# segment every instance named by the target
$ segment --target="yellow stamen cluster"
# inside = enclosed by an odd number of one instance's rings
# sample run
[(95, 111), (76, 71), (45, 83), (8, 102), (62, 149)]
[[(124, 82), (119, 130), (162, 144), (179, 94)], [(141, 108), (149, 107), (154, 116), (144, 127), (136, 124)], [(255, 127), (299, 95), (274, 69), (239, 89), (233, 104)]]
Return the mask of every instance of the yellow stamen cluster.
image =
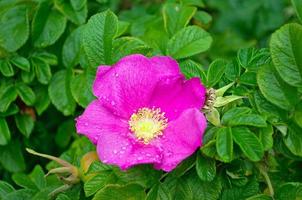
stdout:
[(160, 110), (159, 108), (154, 108), (150, 109), (145, 107), (140, 109), (130, 117), (129, 124), (130, 130), (133, 132), (137, 139), (141, 140), (143, 143), (147, 144), (152, 140), (157, 137), (163, 134), (163, 130), (167, 127), (167, 122), (168, 122), (167, 118), (164, 117), (165, 113)]

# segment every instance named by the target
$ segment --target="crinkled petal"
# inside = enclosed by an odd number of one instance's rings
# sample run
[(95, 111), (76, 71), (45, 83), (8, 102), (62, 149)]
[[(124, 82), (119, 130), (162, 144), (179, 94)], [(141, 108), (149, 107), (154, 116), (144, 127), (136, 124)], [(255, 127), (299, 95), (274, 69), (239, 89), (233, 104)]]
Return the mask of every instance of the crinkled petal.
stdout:
[(174, 120), (175, 121), (170, 122), (168, 126), (164, 132), (164, 137), (161, 137), (160, 142), (162, 146), (163, 150), (163, 159), (161, 164), (155, 164), (156, 169), (161, 169), (168, 172), (172, 170), (183, 160), (188, 157), (192, 154), (201, 146), (202, 142), (202, 136), (206, 128), (206, 120), (203, 114), (197, 109), (188, 109), (181, 114), (178, 119)]
[(117, 116), (114, 115), (103, 106), (100, 101), (96, 100), (93, 100), (88, 106), (85, 110), (83, 114), (76, 119), (76, 126), (77, 132), (86, 136), (95, 144), (96, 144), (100, 135), (103, 131), (107, 132), (116, 131), (118, 131), (116, 132), (128, 130), (128, 123)]
[[(180, 72), (176, 68), (175, 64), (169, 59), (164, 57), (148, 58), (142, 55), (137, 54), (124, 57), (114, 65), (105, 74), (103, 67), (99, 67), (93, 86), (94, 95), (108, 107), (115, 114), (127, 119), (139, 108), (147, 106), (157, 82), (166, 76), (181, 76)], [(162, 65), (159, 64), (160, 60), (162, 61)], [(154, 64), (152, 60), (152, 59), (154, 59)]]
[(150, 107), (154, 106), (155, 107), (161, 108), (162, 112), (165, 112), (165, 116), (170, 120), (174, 120), (185, 110), (190, 108), (194, 108), (201, 109), (205, 103), (206, 95), (206, 88), (203, 86), (198, 78), (193, 78), (189, 80), (184, 80), (184, 78), (173, 78), (164, 80), (158, 83), (155, 89), (150, 102)]
[(135, 141), (123, 134), (116, 132), (109, 133), (103, 133), (99, 139), (97, 145), (97, 152), (101, 161), (105, 163), (119, 166), (122, 170), (124, 170), (134, 165), (140, 164), (157, 163), (161, 163), (161, 153), (159, 149), (155, 146), (149, 145), (145, 145)]

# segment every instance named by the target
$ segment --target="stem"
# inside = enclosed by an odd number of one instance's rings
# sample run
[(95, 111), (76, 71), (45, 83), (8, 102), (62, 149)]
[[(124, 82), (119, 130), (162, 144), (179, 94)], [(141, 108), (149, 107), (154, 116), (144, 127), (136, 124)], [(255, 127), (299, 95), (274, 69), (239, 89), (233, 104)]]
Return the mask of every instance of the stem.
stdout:
[(271, 198), (272, 197), (273, 199), (274, 195), (274, 190), (272, 186), (272, 184), (267, 172), (264, 168), (263, 166), (259, 166), (258, 169), (259, 167), (260, 172), (263, 176), (267, 184)]

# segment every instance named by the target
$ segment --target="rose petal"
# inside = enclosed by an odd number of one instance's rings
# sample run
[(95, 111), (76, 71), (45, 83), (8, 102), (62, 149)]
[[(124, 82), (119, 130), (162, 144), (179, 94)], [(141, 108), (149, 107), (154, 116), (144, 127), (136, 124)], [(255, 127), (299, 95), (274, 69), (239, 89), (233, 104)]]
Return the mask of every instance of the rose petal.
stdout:
[(197, 109), (190, 109), (183, 112), (179, 117), (179, 118), (171, 122), (170, 122), (168, 126), (164, 132), (164, 136), (160, 138), (160, 142), (162, 146), (163, 152), (163, 158), (162, 163), (154, 165), (157, 169), (161, 169), (168, 172), (172, 170), (183, 160), (192, 154), (201, 146), (202, 142), (202, 136), (206, 128), (206, 120), (203, 114)]
[(161, 154), (160, 150), (156, 147), (151, 145), (147, 145), (131, 140), (133, 139), (128, 137), (124, 134), (121, 134), (117, 132), (112, 132), (110, 133), (103, 133), (99, 138), (97, 146), (97, 151), (100, 159), (105, 163), (119, 166), (123, 170), (124, 170), (134, 165), (140, 164), (157, 163), (161, 163)]
[(158, 83), (155, 89), (150, 102), (150, 106), (161, 108), (162, 112), (165, 112), (165, 116), (170, 120), (176, 119), (183, 111), (190, 108), (194, 108), (201, 109), (205, 102), (206, 88), (203, 86), (198, 78), (193, 78), (189, 80), (185, 80), (182, 78), (173, 78), (164, 80)]
[(93, 100), (88, 106), (85, 110), (83, 114), (76, 119), (76, 128), (78, 133), (85, 135), (95, 144), (96, 144), (100, 135), (103, 131), (107, 132), (114, 131), (121, 131), (128, 130), (128, 122), (125, 121), (114, 115), (103, 106), (100, 101), (96, 100)]
[[(147, 106), (150, 98), (157, 82), (166, 76), (181, 76), (179, 70), (176, 69), (177, 66), (168, 57), (157, 57), (150, 59), (142, 55), (135, 54), (137, 55), (126, 56), (117, 63), (107, 72), (103, 74), (103, 67), (99, 68), (97, 73), (93, 88), (94, 95), (98, 97), (104, 104), (107, 107), (115, 114), (127, 119), (138, 109)], [(159, 65), (161, 61), (163, 65)]]

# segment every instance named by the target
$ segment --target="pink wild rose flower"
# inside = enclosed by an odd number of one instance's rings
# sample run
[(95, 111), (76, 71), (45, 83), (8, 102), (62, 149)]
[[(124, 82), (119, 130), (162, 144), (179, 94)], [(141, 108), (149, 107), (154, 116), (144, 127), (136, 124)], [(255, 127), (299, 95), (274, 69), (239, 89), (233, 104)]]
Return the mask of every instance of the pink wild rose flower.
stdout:
[(119, 166), (123, 170), (138, 164), (153, 164), (156, 169), (161, 169), (168, 172), (172, 170), (183, 160), (195, 152), (196, 149), (201, 146), (202, 140), (202, 136), (206, 127), (206, 120), (204, 116), (200, 111), (205, 102), (205, 96), (206, 90), (198, 78), (193, 78), (187, 81), (181, 73), (177, 62), (171, 58), (166, 56), (157, 56), (150, 58), (138, 54), (125, 57), (112, 66), (99, 66), (93, 86), (93, 92), (97, 99), (90, 103), (82, 115), (76, 119), (76, 127), (78, 132), (88, 137), (93, 143), (97, 145), (97, 152), (101, 161), (105, 163)]

